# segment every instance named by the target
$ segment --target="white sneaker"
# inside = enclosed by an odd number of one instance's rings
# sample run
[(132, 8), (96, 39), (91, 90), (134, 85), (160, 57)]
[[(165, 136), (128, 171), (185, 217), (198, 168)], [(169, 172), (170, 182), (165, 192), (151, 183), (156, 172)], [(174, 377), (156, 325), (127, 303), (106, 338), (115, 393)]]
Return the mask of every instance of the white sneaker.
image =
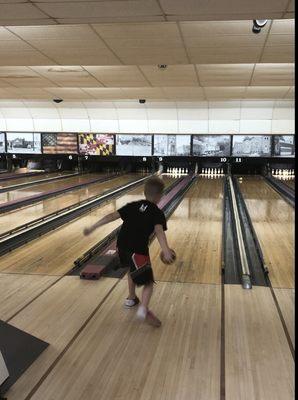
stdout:
[(129, 299), (127, 298), (124, 303), (124, 307), (129, 308), (133, 307), (138, 304), (139, 304), (140, 301), (139, 300), (137, 296), (136, 295), (135, 299)]
[(142, 320), (140, 321), (145, 321), (147, 315), (147, 311), (146, 307), (145, 307), (142, 305), (141, 304), (138, 308), (136, 315), (137, 319)]

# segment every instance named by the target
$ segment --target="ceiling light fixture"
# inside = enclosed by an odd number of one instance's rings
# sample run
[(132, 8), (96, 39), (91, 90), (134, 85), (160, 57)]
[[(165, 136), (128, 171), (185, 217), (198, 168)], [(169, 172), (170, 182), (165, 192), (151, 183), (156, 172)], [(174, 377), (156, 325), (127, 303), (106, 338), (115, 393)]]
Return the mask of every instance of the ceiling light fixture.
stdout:
[(253, 23), (252, 32), (256, 34), (260, 33), (262, 28), (267, 24), (268, 20), (253, 20)]

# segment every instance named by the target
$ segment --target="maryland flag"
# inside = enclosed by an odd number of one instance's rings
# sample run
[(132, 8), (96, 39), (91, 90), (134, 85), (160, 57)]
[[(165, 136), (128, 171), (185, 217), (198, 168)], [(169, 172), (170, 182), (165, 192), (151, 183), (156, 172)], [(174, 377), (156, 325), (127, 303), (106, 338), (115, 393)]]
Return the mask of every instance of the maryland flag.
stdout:
[(43, 153), (48, 154), (77, 154), (77, 134), (71, 133), (44, 133), (42, 136)]
[(97, 155), (106, 156), (113, 155), (115, 147), (114, 144), (114, 135), (110, 134), (79, 134), (79, 153), (87, 155)]

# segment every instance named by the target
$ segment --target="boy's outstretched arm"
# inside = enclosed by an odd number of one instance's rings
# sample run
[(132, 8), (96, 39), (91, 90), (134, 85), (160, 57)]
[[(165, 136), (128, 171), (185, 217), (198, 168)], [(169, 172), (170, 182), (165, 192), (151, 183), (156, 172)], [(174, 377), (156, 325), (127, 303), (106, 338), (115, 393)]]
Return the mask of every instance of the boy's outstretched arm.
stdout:
[(155, 233), (161, 248), (163, 252), (164, 257), (167, 262), (172, 262), (173, 256), (173, 255), (170, 248), (169, 248), (166, 236), (162, 225), (155, 225)]
[(120, 215), (117, 210), (116, 212), (111, 213), (102, 218), (97, 222), (93, 225), (89, 227), (84, 229), (84, 235), (88, 235), (98, 228), (99, 227), (111, 222), (112, 222), (120, 218)]

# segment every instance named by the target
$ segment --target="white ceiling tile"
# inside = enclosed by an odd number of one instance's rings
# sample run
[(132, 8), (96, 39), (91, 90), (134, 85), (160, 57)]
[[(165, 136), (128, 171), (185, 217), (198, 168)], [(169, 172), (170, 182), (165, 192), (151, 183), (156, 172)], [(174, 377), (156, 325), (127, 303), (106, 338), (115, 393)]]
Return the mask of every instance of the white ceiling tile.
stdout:
[(264, 87), (255, 86), (251, 86), (253, 87), (247, 87), (246, 89), (245, 98), (250, 99), (270, 99), (274, 98), (279, 99), (283, 98), (288, 91), (289, 87), (280, 86), (274, 87), (262, 86)]
[(115, 87), (144, 86), (149, 86), (149, 84), (136, 66), (83, 66), (86, 70), (100, 81), (103, 85), (111, 87)]
[(0, 18), (2, 18), (8, 21), (17, 19), (21, 20), (32, 19), (30, 20), (46, 18), (48, 17), (41, 11), (33, 5), (29, 3), (18, 3), (16, 4), (0, 4)]
[(2, 15), (0, 15), (0, 25), (9, 27), (14, 26), (12, 27), (23, 26), (34, 26), (32, 25), (40, 26), (44, 25), (48, 26), (53, 25), (57, 25), (57, 22), (45, 16), (45, 18), (43, 19), (36, 19), (38, 18), (33, 19), (26, 17), (28, 18), (22, 19), (6, 19), (2, 18), (1, 19)]
[(215, 0), (211, 3), (207, 0), (203, 0), (199, 1), (195, 0), (185, 0), (182, 2), (178, 0), (160, 0), (161, 5), (166, 14), (176, 14), (191, 15), (195, 14), (197, 15), (217, 13), (218, 14), (227, 14), (228, 11), (231, 14), (238, 14), (256, 12), (260, 13), (267, 12), (280, 12), (284, 11), (287, 5), (287, 0), (265, 0), (261, 1), (253, 0), (249, 2), (245, 0)]
[(293, 46), (266, 46), (263, 52), (260, 62), (265, 63), (290, 63), (294, 62), (295, 51)]
[(56, 18), (57, 24), (88, 24), (111, 23), (127, 23), (150, 22), (160, 22), (165, 21), (164, 16), (159, 15), (152, 15), (150, 16), (141, 16), (119, 17), (103, 17), (97, 16), (99, 17), (69, 18)]
[(208, 87), (204, 88), (205, 93), (208, 100), (223, 99), (240, 99), (244, 98), (245, 94), (245, 87)]
[(121, 99), (125, 99), (126, 97), (124, 93), (121, 88), (84, 88), (84, 91), (89, 94), (90, 94), (92, 98), (97, 99), (108, 100), (108, 99), (112, 100)]
[(294, 19), (283, 19), (279, 20), (276, 20), (272, 21), (272, 27), (271, 25), (270, 35), (275, 34), (290, 34), (294, 35), (295, 31), (295, 23)]
[(57, 87), (53, 88), (46, 88), (43, 90), (47, 92), (52, 96), (54, 96), (59, 97), (63, 99), (76, 99), (80, 100), (87, 99), (91, 99), (92, 97), (90, 94), (80, 88), (60, 88)]
[(203, 100), (205, 99), (205, 95), (203, 89), (200, 87), (163, 87), (162, 90), (168, 99), (185, 100), (197, 99), (198, 100)]
[[(252, 35), (252, 21), (247, 21), (243, 20), (241, 21), (208, 21), (180, 22), (180, 25), (182, 33), (185, 38), (190, 37), (208, 36), (223, 35)], [(268, 29), (268, 25), (266, 25), (258, 36), (266, 36)]]
[(161, 69), (157, 66), (139, 66), (150, 83), (154, 86), (197, 86), (198, 84), (195, 69), (193, 65), (170, 65), (165, 69)]
[(270, 86), (288, 86), (293, 84), (294, 80), (294, 64), (273, 64), (268, 63), (264, 64), (256, 64), (251, 84), (253, 85)]
[(201, 86), (245, 86), (249, 84), (250, 78), (255, 64), (218, 64), (212, 65), (208, 64), (206, 65), (198, 64), (196, 66), (198, 73), (199, 78)]
[(132, 0), (120, 1), (115, 0), (111, 1), (85, 2), (47, 3), (38, 3), (39, 8), (47, 14), (55, 18), (82, 18), (99, 16), (100, 17), (122, 17), (150, 15), (163, 15), (156, 0)]
[[(0, 27), (0, 41), (5, 40), (5, 41), (10, 40), (18, 40), (18, 39), (14, 34), (4, 27)], [(1, 16), (0, 18), (1, 20)]]
[(150, 23), (137, 23), (123, 24), (119, 23), (115, 24), (98, 24), (93, 25), (94, 29), (100, 34), (100, 36), (106, 40), (111, 39), (123, 38), (124, 39), (132, 39), (139, 38), (137, 39), (170, 38), (168, 37), (175, 38), (180, 37), (179, 30), (176, 23), (172, 22), (166, 22), (158, 23), (154, 22)]
[(31, 26), (13, 27), (9, 27), (10, 31), (16, 34), (26, 41), (35, 40), (82, 40), (91, 41), (98, 40), (98, 36), (89, 26), (83, 25), (69, 25), (63, 26), (57, 25), (53, 26)]
[(51, 59), (34, 50), (30, 51), (15, 52), (8, 51), (1, 51), (0, 64), (4, 66), (10, 65), (17, 66), (22, 65), (20, 66), (27, 65), (52, 65), (55, 63)]
[(163, 93), (161, 89), (162, 88), (154, 88), (147, 87), (143, 88), (122, 88), (124, 95), (129, 99), (159, 99), (164, 97)]
[(225, 47), (245, 47), (249, 46), (256, 47), (260, 47), (264, 44), (266, 36), (264, 35), (212, 35), (200, 35), (198, 36), (194, 36), (186, 37), (185, 40), (186, 47), (196, 47), (200, 49), (203, 48), (216, 48), (224, 46)]
[(232, 48), (220, 47), (215, 49), (213, 48), (189, 48), (187, 49), (191, 62), (195, 64), (213, 64), (220, 63), (224, 64), (235, 63), (253, 63), (258, 62), (261, 54), (261, 47), (236, 47)]
[(269, 46), (275, 46), (294, 45), (294, 35), (292, 34), (270, 34), (266, 43), (266, 47)]

